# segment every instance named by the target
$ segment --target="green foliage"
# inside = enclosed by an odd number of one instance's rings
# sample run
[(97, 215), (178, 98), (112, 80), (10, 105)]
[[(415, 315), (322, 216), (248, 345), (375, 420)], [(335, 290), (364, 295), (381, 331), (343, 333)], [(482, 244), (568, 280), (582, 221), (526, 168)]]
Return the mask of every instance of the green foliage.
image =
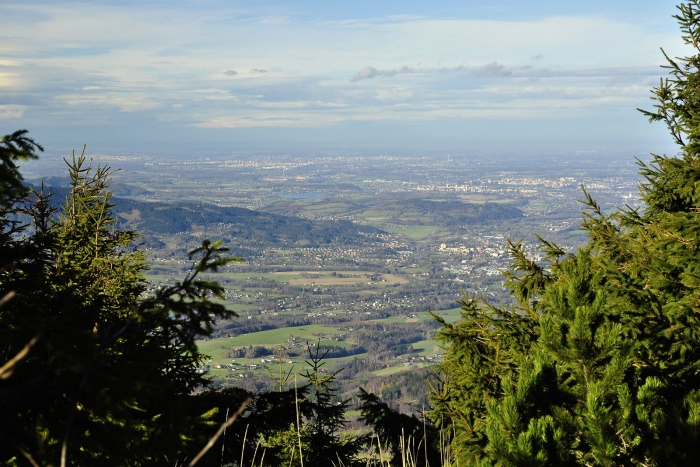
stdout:
[(302, 374), (309, 382), (308, 388), (311, 393), (302, 408), (308, 432), (305, 442), (309, 448), (304, 454), (304, 465), (316, 466), (337, 465), (351, 466), (356, 464), (356, 457), (364, 442), (364, 438), (351, 436), (341, 436), (341, 430), (345, 424), (345, 412), (349, 409), (350, 400), (338, 400), (336, 395), (335, 378), (339, 370), (333, 373), (326, 372), (324, 368), (325, 364), (326, 351), (320, 350), (320, 342), (312, 346), (308, 346), (308, 358), (306, 362), (308, 367)]
[(700, 2), (694, 1), (680, 6), (678, 18), (686, 43), (694, 48), (694, 56), (667, 61), (671, 76), (654, 89), (655, 111), (643, 112), (654, 121), (664, 121), (681, 150), (680, 157), (654, 156), (649, 164), (640, 163), (642, 210), (627, 207), (607, 216), (585, 191), (584, 227), (589, 235), (589, 244), (570, 255), (557, 246), (540, 239), (545, 261), (540, 265), (527, 258), (520, 243), (510, 244), (513, 265), (506, 271), (506, 283), (517, 305), (510, 307), (493, 307), (476, 298), (464, 297), (462, 321), (451, 325), (443, 322), (439, 337), (446, 346), (447, 355), (433, 393), (433, 419), (449, 423), (455, 434), (452, 445), (460, 465), (692, 465), (700, 453), (700, 428), (698, 424), (698, 393), (700, 389), (700, 222), (700, 116), (699, 72), (700, 58)]
[[(12, 203), (21, 195), (20, 177), (16, 167), (8, 164), (0, 179), (4, 212), (0, 252), (14, 252), (12, 256), (4, 254), (0, 266), (0, 297), (7, 298), (0, 310), (0, 362), (8, 362), (0, 376), (0, 462), (15, 466), (21, 458), (42, 464), (91, 465), (98, 461), (106, 465), (175, 463), (201, 448), (214, 427), (218, 406), (210, 399), (192, 394), (206, 389), (209, 382), (197, 369), (203, 357), (196, 349), (195, 338), (210, 334), (214, 321), (234, 315), (211, 298), (222, 298), (223, 290), (217, 283), (201, 279), (202, 273), (212, 272), (236, 258), (222, 256), (227, 250), (207, 241), (190, 255), (198, 258), (183, 281), (144, 299), (146, 284), (141, 273), (146, 267), (144, 254), (131, 248), (137, 233), (118, 229), (109, 190), (110, 168), (86, 166), (84, 155), (74, 156), (67, 162), (72, 186), (61, 211), (57, 214), (46, 195), (39, 191), (22, 210), (32, 218), (33, 229), (25, 229), (19, 238), (19, 226), (9, 224), (6, 216), (17, 208)], [(3, 138), (3, 161), (15, 161), (33, 157), (32, 148), (40, 149), (21, 132)]]
[(0, 138), (0, 206), (7, 208), (11, 207), (12, 202), (27, 191), (22, 184), (23, 179), (19, 171), (18, 162), (36, 159), (35, 151), (43, 151), (43, 148), (32, 139), (26, 136), (28, 130), (19, 130), (9, 135), (5, 135)]
[[(8, 267), (25, 254), (22, 246), (13, 240), (13, 236), (21, 230), (21, 226), (15, 218), (19, 210), (18, 203), (29, 192), (23, 184), (23, 178), (20, 173), (18, 163), (37, 158), (35, 151), (43, 151), (42, 147), (37, 144), (30, 138), (26, 136), (27, 130), (19, 130), (10, 135), (0, 137), (0, 246), (0, 267)], [(0, 270), (0, 274), (6, 271)], [(0, 301), (4, 297), (0, 295)]]
[[(278, 431), (274, 433), (263, 441), (261, 445), (265, 450), (266, 455), (269, 448), (272, 452), (276, 452), (275, 460), (278, 464), (265, 464), (268, 465), (281, 465), (297, 467), (309, 464), (303, 463), (303, 457), (304, 453), (309, 453), (310, 447), (307, 442), (309, 438), (308, 426), (303, 426), (298, 429), (296, 424), (290, 424), (286, 429)], [(262, 459), (259, 465), (263, 465)]]

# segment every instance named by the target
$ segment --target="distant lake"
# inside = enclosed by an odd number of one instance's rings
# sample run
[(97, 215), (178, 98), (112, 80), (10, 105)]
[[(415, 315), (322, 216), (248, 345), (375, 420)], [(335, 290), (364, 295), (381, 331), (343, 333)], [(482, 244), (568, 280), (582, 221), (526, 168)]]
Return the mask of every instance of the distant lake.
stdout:
[(323, 197), (323, 193), (292, 193), (290, 194), (280, 194), (279, 196), (283, 198), (302, 199), (315, 199)]

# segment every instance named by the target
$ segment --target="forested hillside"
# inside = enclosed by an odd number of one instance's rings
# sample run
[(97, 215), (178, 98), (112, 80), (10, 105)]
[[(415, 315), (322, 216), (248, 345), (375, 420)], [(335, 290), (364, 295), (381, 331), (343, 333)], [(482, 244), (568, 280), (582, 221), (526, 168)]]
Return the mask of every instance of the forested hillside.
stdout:
[[(230, 239), (251, 245), (301, 244), (307, 246), (335, 244), (351, 245), (379, 242), (377, 236), (383, 232), (376, 228), (355, 224), (349, 221), (312, 221), (295, 217), (255, 211), (237, 207), (224, 207), (206, 203), (182, 202), (171, 203), (153, 202), (143, 202), (115, 196), (111, 198), (114, 213), (119, 220), (122, 228), (135, 229), (142, 233), (163, 234), (175, 234), (185, 232), (201, 232), (206, 235), (212, 226), (223, 227)], [(45, 191), (53, 193), (52, 201), (56, 205), (61, 205), (68, 195), (69, 191), (66, 187), (46, 185)]]
[(412, 198), (398, 203), (393, 206), (380, 206), (380, 208), (392, 207), (400, 212), (409, 211), (414, 211), (419, 215), (432, 215), (438, 225), (447, 226), (455, 226), (475, 224), (498, 220), (510, 220), (522, 218), (523, 214), (522, 210), (512, 204), (490, 203), (469, 203), (458, 201), (438, 201), (416, 198)]

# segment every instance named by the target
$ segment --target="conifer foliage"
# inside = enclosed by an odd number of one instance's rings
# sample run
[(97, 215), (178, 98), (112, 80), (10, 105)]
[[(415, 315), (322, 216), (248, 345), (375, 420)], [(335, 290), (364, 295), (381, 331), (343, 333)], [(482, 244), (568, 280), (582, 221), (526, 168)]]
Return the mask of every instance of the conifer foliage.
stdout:
[[(218, 405), (205, 396), (192, 395), (207, 388), (208, 380), (197, 371), (202, 359), (195, 344), (195, 338), (210, 334), (214, 320), (234, 315), (216, 300), (223, 298), (223, 288), (201, 276), (237, 259), (224, 256), (226, 249), (208, 241), (190, 254), (195, 264), (181, 283), (147, 294), (143, 273), (146, 266), (144, 254), (132, 248), (137, 233), (119, 229), (111, 211), (110, 168), (87, 164), (83, 153), (67, 161), (72, 188), (61, 210), (56, 212), (45, 193), (27, 194), (16, 164), (31, 158), (40, 147), (21, 130), (0, 140), (0, 226), (0, 437), (0, 463), (14, 465), (178, 465), (198, 452), (211, 434)], [(28, 219), (32, 225), (23, 228), (20, 219)]]
[(643, 209), (623, 208), (607, 216), (585, 191), (583, 227), (589, 234), (588, 244), (571, 254), (540, 238), (545, 260), (541, 265), (527, 258), (520, 243), (509, 244), (513, 262), (505, 276), (516, 306), (495, 308), (477, 297), (463, 297), (463, 320), (454, 324), (443, 323), (439, 336), (447, 347), (447, 355), (433, 392), (433, 419), (449, 424), (454, 433), (452, 448), (460, 465), (603, 465), (695, 465), (700, 457), (700, 31), (700, 2), (695, 0), (679, 6), (678, 21), (692, 56), (673, 59), (666, 56), (670, 75), (653, 90), (654, 110), (642, 112), (652, 120), (666, 123), (680, 150), (678, 157), (653, 155), (650, 163), (638, 162), (643, 180), (640, 186)]

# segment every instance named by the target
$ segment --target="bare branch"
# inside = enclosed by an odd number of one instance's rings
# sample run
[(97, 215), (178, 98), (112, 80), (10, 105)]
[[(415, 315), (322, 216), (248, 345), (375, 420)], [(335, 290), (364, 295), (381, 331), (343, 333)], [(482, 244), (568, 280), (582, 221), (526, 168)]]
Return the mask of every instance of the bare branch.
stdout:
[(9, 291), (7, 294), (0, 299), (0, 307), (4, 306), (7, 303), (17, 294), (13, 291)]
[[(7, 362), (0, 368), (0, 379), (6, 379), (11, 376), (13, 367), (28, 354), (30, 350), (38, 341), (40, 337), (40, 333), (28, 342), (20, 352)], [(6, 295), (3, 300), (8, 296)]]

